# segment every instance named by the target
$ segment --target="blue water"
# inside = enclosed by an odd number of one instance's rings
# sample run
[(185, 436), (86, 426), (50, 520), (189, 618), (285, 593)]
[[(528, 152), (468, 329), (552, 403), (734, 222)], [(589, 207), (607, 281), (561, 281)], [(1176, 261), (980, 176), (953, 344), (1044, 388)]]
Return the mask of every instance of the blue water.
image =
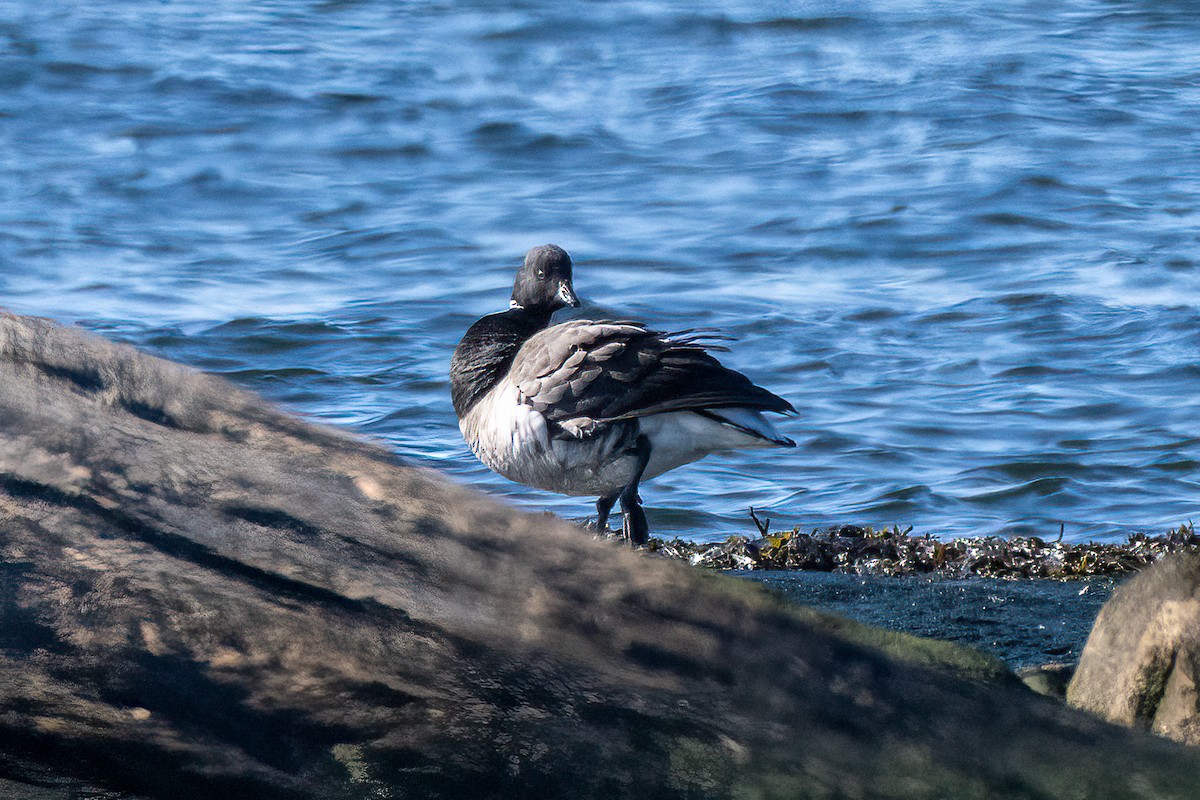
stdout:
[(584, 314), (640, 318), (662, 329), (714, 325), (738, 339), (725, 361), (791, 399), (803, 413), (783, 426), (798, 450), (715, 457), (656, 479), (643, 489), (654, 529), (704, 537), (747, 528), (745, 507), (763, 507), (777, 524), (901, 523), (941, 535), (1030, 532), (1102, 540), (1200, 518), (1200, 310), (1200, 13), (1192, 2), (727, 2), (298, 2), (0, 2), (0, 306), (77, 323), (169, 358), (226, 376), (296, 411), (383, 439), (406, 457), (529, 507), (583, 517), (587, 502), (530, 491), (487, 473), (462, 445), (448, 399), (446, 372), (454, 342), (475, 317), (505, 307), (512, 270), (527, 247), (553, 240), (573, 252)]

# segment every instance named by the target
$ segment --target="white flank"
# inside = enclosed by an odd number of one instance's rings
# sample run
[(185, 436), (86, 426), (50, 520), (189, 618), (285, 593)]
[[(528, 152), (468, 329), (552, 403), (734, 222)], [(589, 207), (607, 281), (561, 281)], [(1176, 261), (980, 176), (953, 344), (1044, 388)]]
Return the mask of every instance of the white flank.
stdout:
[(519, 390), (506, 377), (460, 420), (460, 429), (471, 448), (484, 464), (510, 480), (554, 492), (582, 496), (597, 496), (614, 492), (628, 484), (634, 477), (637, 459), (620, 451), (626, 431), (618, 424), (599, 436), (583, 440), (551, 439), (544, 417), (530, 406), (521, 402)]
[(551, 438), (544, 416), (522, 401), (519, 389), (506, 377), (459, 421), (466, 442), (485, 465), (511, 480), (550, 491), (577, 496), (609, 495), (625, 487), (634, 477), (636, 458), (628, 451), (633, 438), (630, 426), (637, 424), (650, 441), (652, 455), (642, 478), (648, 479), (717, 451), (766, 447), (789, 442), (761, 413), (746, 409), (724, 409), (707, 411), (721, 420), (686, 411), (658, 414), (610, 426), (599, 436), (580, 440)]

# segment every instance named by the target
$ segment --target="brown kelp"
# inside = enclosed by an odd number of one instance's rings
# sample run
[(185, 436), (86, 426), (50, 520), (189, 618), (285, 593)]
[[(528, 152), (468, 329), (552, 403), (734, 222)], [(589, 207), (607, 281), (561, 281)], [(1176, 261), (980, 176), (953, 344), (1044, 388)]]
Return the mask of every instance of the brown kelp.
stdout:
[(1200, 538), (1191, 522), (1160, 536), (1135, 533), (1122, 543), (1064, 542), (1060, 537), (1048, 540), (1035, 536), (989, 536), (942, 539), (893, 526), (877, 530), (869, 526), (844, 525), (803, 532), (799, 527), (774, 533), (753, 514), (760, 536), (732, 535), (720, 542), (650, 539), (649, 551), (711, 569), (775, 570), (800, 570), (902, 576), (934, 574), (952, 578), (968, 577), (1068, 579), (1095, 576), (1115, 576), (1137, 571), (1169, 553), (1200, 550)]

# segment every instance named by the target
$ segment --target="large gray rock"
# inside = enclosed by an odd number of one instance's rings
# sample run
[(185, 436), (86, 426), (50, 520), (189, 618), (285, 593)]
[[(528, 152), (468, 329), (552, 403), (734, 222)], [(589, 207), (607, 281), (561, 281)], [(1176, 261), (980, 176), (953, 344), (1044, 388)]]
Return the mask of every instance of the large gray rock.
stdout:
[(1200, 554), (1173, 556), (1143, 571), (1117, 590), (1099, 614), (1068, 690), (1068, 702), (1115, 723), (1148, 729), (1188, 744), (1200, 744)]
[(400, 465), (384, 448), (283, 415), (225, 383), (41, 320), (0, 316), (0, 787), (12, 797), (278, 798), (987, 797), (1195, 798), (1200, 758), (1174, 743), (1117, 728), (1031, 694), (990, 660), (953, 646), (876, 631), (786, 605), (755, 586), (602, 543), (569, 526), (512, 511), (425, 471)]

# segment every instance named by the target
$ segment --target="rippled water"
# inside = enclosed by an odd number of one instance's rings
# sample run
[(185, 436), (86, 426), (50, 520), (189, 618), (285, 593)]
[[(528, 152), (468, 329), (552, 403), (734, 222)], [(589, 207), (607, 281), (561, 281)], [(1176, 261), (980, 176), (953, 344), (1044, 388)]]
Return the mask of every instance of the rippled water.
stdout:
[(912, 2), (610, 2), (593, 4), (345, 1), (0, 3), (0, 305), (82, 324), (150, 351), (228, 376), (290, 408), (380, 437), (410, 458), (530, 506), (582, 516), (587, 505), (511, 485), (477, 465), (457, 435), (445, 375), (452, 346), (473, 318), (505, 306), (513, 268), (528, 246), (553, 240), (573, 252), (584, 314), (641, 318), (663, 329), (715, 325), (739, 339), (727, 361), (793, 401), (803, 414), (784, 425), (799, 450), (713, 458), (654, 480), (644, 490), (655, 528), (707, 535), (744, 528), (745, 507), (765, 507), (778, 524), (903, 523), (941, 534), (1036, 532), (1095, 539), (1164, 528), (1197, 515), (1200, 170), (1200, 14), (1193, 3), (1092, 1), (935, 4)]

